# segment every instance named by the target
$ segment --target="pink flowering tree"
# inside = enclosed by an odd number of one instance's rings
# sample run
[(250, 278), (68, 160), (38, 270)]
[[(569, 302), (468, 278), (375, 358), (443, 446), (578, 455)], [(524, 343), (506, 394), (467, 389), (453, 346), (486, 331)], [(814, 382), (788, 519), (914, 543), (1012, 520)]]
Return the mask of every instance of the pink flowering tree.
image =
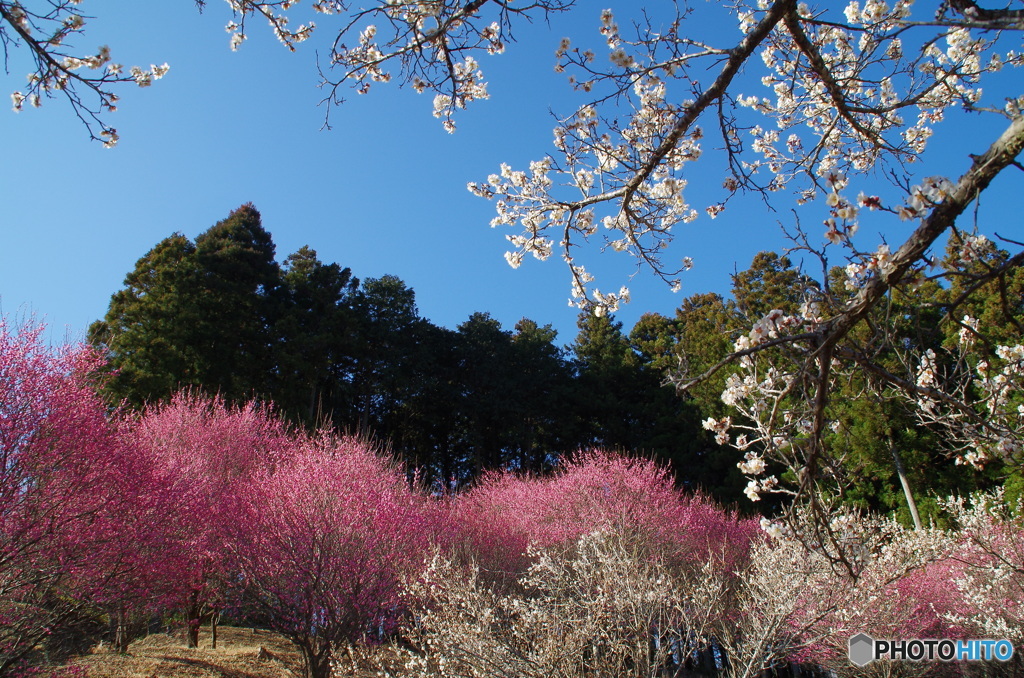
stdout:
[(15, 330), (0, 318), (0, 675), (8, 675), (38, 646), (67, 623), (107, 605), (117, 594), (117, 582), (132, 575), (137, 564), (120, 532), (121, 517), (132, 510), (136, 469), (131, 451), (120, 443), (101, 400), (91, 391), (89, 377), (102, 364), (95, 353), (84, 347), (47, 348), (42, 341), (43, 326), (27, 325)]
[(306, 678), (328, 678), (341, 652), (362, 641), (377, 639), (392, 629), (402, 612), (401, 592), (404, 578), (413, 576), (422, 566), (436, 535), (438, 513), (430, 510), (424, 497), (413, 492), (400, 472), (361, 441), (324, 434), (303, 441), (292, 455), (254, 475), (252, 483), (237, 495), (238, 506), (231, 543), (238, 570), (236, 582), (246, 603), (302, 651)]
[(470, 553), (497, 574), (504, 570), (515, 578), (527, 567), (526, 552), (529, 544), (545, 547), (569, 544), (595, 529), (624, 530), (654, 544), (672, 558), (702, 562), (713, 555), (722, 558), (725, 568), (739, 568), (758, 529), (753, 521), (741, 520), (699, 495), (682, 495), (669, 471), (651, 460), (598, 451), (582, 451), (571, 457), (551, 477), (531, 477), (499, 472), (485, 477), (477, 486), (453, 502), (454, 519)]
[(191, 393), (178, 393), (170, 402), (151, 406), (140, 415), (125, 422), (124, 432), (146, 464), (150, 480), (148, 530), (160, 544), (162, 557), (153, 560), (151, 578), (165, 604), (182, 610), (187, 626), (188, 646), (197, 647), (200, 624), (211, 621), (214, 648), (216, 644), (216, 621), (226, 603), (227, 586), (234, 570), (229, 540), (238, 536), (237, 496), (249, 487), (253, 477), (266, 473), (295, 445), (295, 437), (281, 420), (254, 403), (230, 407), (221, 400)]

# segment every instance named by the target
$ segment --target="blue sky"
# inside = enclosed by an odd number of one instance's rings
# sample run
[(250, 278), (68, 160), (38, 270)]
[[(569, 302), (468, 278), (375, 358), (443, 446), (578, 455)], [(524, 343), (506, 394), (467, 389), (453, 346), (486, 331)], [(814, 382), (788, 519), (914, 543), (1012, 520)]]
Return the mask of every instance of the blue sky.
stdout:
[[(346, 104), (331, 111), (332, 131), (321, 131), (324, 115), (315, 64), (316, 50), (330, 34), (330, 20), (320, 21), (320, 36), (289, 54), (261, 23), (248, 28), (250, 38), (238, 52), (230, 52), (224, 26), (231, 17), (226, 4), (213, 0), (201, 15), (190, 1), (85, 0), (82, 13), (97, 13), (74, 43), (84, 51), (109, 43), (115, 61), (129, 65), (170, 64), (170, 74), (149, 89), (123, 88), (119, 111), (108, 118), (122, 138), (113, 151), (91, 142), (67, 106), (56, 100), (18, 114), (0, 110), (2, 213), (0, 217), (0, 304), (5, 315), (35, 314), (50, 326), (51, 337), (81, 338), (88, 324), (104, 315), (110, 298), (139, 258), (159, 240), (178, 230), (193, 238), (241, 204), (253, 201), (276, 242), (279, 262), (305, 243), (364, 278), (394, 273), (415, 289), (421, 316), (453, 328), (475, 311), (488, 311), (510, 329), (521, 316), (554, 325), (565, 344), (574, 339), (576, 310), (568, 306), (568, 277), (562, 262), (527, 260), (518, 271), (504, 264), (505, 234), (489, 228), (494, 206), (466, 191), (466, 182), (483, 180), (504, 161), (520, 169), (551, 150), (552, 112), (568, 113), (584, 102), (552, 68), (559, 37), (571, 35), (575, 43), (599, 48), (599, 6), (588, 4), (551, 22), (521, 27), (505, 55), (480, 58), (492, 97), (459, 114), (457, 132), (450, 136), (431, 115), (431, 96), (379, 84), (368, 96), (350, 95)], [(729, 273), (746, 267), (756, 251), (785, 246), (777, 222), (792, 219), (786, 211), (772, 213), (752, 198), (733, 206), (714, 221), (704, 217), (680, 228), (669, 258), (694, 257), (695, 267), (683, 277), (683, 291), (675, 295), (648, 273), (620, 254), (600, 253), (586, 261), (606, 291), (628, 284), (634, 300), (617, 315), (629, 329), (643, 311), (671, 314), (687, 294), (729, 290)], [(981, 152), (1005, 123), (974, 117), (938, 130), (953, 140), (933, 153), (936, 170), (955, 177), (967, 167), (966, 152)], [(983, 216), (1005, 236), (1024, 238), (1018, 215), (998, 196), (983, 205)], [(29, 64), (13, 51), (3, 97), (22, 86)], [(714, 190), (723, 176), (702, 162), (689, 191)], [(726, 41), (740, 37), (735, 22), (694, 27)], [(861, 222), (862, 233), (893, 227), (891, 220)], [(824, 218), (821, 206), (804, 209), (801, 217), (813, 224)], [(886, 233), (892, 244), (911, 230), (908, 223)], [(1005, 191), (1019, 190), (1020, 178), (1003, 178)], [(610, 7), (633, 7), (633, 3), (609, 2)]]

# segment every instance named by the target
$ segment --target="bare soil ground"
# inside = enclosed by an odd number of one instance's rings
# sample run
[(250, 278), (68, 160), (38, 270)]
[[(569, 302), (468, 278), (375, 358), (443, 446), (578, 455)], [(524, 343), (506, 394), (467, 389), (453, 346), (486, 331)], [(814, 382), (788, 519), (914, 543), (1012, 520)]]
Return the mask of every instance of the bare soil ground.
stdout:
[(158, 634), (148, 636), (132, 643), (127, 654), (122, 655), (99, 648), (89, 655), (75, 658), (68, 663), (85, 668), (87, 678), (161, 678), (168, 677), (207, 678), (292, 678), (302, 675), (300, 655), (286, 639), (273, 632), (246, 628), (220, 627), (217, 650), (210, 648), (210, 639), (206, 628), (200, 638), (200, 648), (188, 649), (183, 637)]

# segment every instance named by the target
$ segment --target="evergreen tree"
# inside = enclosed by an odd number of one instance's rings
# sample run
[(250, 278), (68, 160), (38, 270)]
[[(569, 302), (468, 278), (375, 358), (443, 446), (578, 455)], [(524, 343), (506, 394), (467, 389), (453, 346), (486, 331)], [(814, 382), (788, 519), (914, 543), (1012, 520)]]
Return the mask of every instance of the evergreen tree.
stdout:
[(650, 393), (658, 387), (659, 378), (643, 371), (638, 354), (634, 352), (622, 330), (622, 323), (609, 314), (599, 316), (585, 311), (579, 315), (577, 323), (579, 331), (572, 347), (574, 356), (577, 381), (577, 393), (576, 406), (582, 428), (581, 442), (589, 446), (611, 448), (638, 449), (649, 428), (648, 414), (643, 409)]
[(354, 401), (348, 420), (356, 422), (355, 429), (365, 434), (373, 432), (380, 436), (385, 432), (406, 387), (409, 383), (420, 338), (426, 323), (418, 314), (414, 290), (393, 274), (378, 278), (366, 279), (354, 297), (356, 343), (353, 347), (354, 362), (352, 376)]
[[(710, 416), (720, 416), (726, 409), (720, 398), (724, 375), (684, 394), (677, 393), (673, 387), (663, 385), (651, 390), (645, 410), (652, 427), (644, 446), (670, 464), (681, 482), (692, 489), (699, 489), (724, 502), (734, 502), (741, 498), (745, 481), (736, 466), (736, 450), (716, 444), (713, 435), (703, 429), (701, 421)], [(699, 294), (686, 298), (673, 319), (656, 314), (645, 314), (631, 331), (630, 338), (645, 368), (665, 380), (673, 381), (702, 372), (725, 356), (732, 348), (731, 336), (737, 321), (734, 305), (716, 294)]]
[(553, 344), (556, 332), (526, 319), (517, 324), (515, 334), (504, 330), (500, 323), (485, 313), (475, 313), (455, 331), (440, 328), (424, 321), (416, 331), (416, 345), (402, 374), (402, 387), (392, 402), (388, 417), (377, 422), (376, 434), (387, 439), (396, 453), (429, 484), (439, 489), (451, 489), (477, 478), (481, 472), (501, 467), (535, 471), (547, 470), (560, 453), (575, 447), (565, 423), (572, 412), (566, 405), (572, 377), (561, 351)]
[(574, 384), (571, 366), (563, 350), (556, 345), (557, 333), (550, 325), (539, 326), (535, 321), (523, 317), (515, 326), (515, 332), (512, 338), (512, 356), (508, 376), (514, 386), (514, 412), (510, 422), (517, 467), (537, 473), (548, 470), (562, 453), (572, 450), (579, 445), (573, 436), (573, 414), (567, 404), (570, 400)]
[(126, 400), (137, 407), (148, 401), (163, 399), (181, 387), (203, 385), (205, 357), (200, 350), (199, 327), (207, 320), (200, 309), (200, 273), (193, 243), (182, 234), (176, 233), (160, 242), (136, 263), (134, 270), (125, 277), (124, 288), (113, 295), (105, 319), (92, 323), (88, 335), (90, 343), (107, 349), (111, 365), (116, 369), (106, 384), (107, 395), (115, 402)]
[(762, 251), (755, 256), (749, 268), (732, 276), (733, 296), (737, 309), (750, 320), (758, 320), (773, 309), (779, 309), (787, 313), (794, 313), (806, 297), (807, 291), (817, 287), (815, 282), (792, 267), (791, 260), (774, 252)]
[(106, 389), (114, 401), (125, 399), (137, 406), (147, 402), (166, 399), (178, 389), (190, 386), (237, 401), (269, 393), (273, 361), (271, 353), (272, 297), (280, 279), (271, 236), (262, 227), (258, 211), (250, 204), (241, 207), (192, 242), (180, 233), (170, 236), (139, 260), (125, 280), (125, 289), (114, 294), (105, 319), (90, 326), (89, 341), (109, 350), (110, 365), (117, 370)]
[[(735, 340), (742, 326), (740, 314), (734, 302), (714, 293), (699, 293), (686, 298), (675, 313), (674, 324), (677, 341), (675, 357), (681, 381), (701, 375), (733, 351)], [(685, 397), (693, 401), (705, 417), (718, 417), (724, 415), (725, 407), (720, 398), (727, 375), (734, 370), (728, 369), (721, 371), (709, 380), (686, 391)]]
[(358, 283), (348, 268), (342, 269), (337, 263), (325, 264), (318, 259), (316, 251), (305, 245), (285, 260), (278, 297), (274, 335), (275, 381), (273, 387), (273, 398), (278, 408), (312, 427), (335, 418), (335, 408), (342, 408), (348, 389), (347, 376), (352, 368), (353, 343), (355, 338), (353, 299)]
[(517, 394), (513, 391), (512, 355), (512, 335), (503, 330), (499, 322), (486, 313), (476, 312), (458, 327), (458, 362), (462, 396), (459, 402), (463, 419), (462, 446), (475, 476), (486, 470), (501, 468), (510, 462), (509, 455), (511, 422), (516, 414)]
[(229, 401), (238, 401), (269, 393), (273, 359), (271, 352), (273, 313), (273, 297), (280, 280), (280, 271), (275, 259), (275, 248), (271, 236), (262, 226), (260, 213), (250, 202), (231, 212), (229, 216), (196, 238), (196, 258), (201, 275), (201, 294), (199, 307), (206, 320), (199, 327), (200, 349), (205, 356), (203, 382), (207, 388), (214, 387)]
[(943, 309), (947, 312), (943, 325), (948, 346), (958, 344), (962, 318), (966, 315), (975, 318), (981, 331), (975, 338), (991, 348), (999, 344), (1007, 345), (1019, 343), (1024, 332), (1024, 269), (1012, 262), (1009, 253), (988, 243), (974, 248), (976, 255), (970, 262), (962, 259), (964, 235), (956, 232), (949, 240), (943, 267), (953, 272), (948, 290), (941, 300)]
[(417, 329), (417, 341), (406, 373), (400, 399), (396, 403), (387, 422), (386, 437), (393, 450), (411, 472), (417, 474), (422, 482), (438, 491), (449, 491), (472, 475), (469, 465), (458, 449), (464, 425), (461, 406), (463, 390), (459, 382), (458, 336), (456, 332), (424, 321)]

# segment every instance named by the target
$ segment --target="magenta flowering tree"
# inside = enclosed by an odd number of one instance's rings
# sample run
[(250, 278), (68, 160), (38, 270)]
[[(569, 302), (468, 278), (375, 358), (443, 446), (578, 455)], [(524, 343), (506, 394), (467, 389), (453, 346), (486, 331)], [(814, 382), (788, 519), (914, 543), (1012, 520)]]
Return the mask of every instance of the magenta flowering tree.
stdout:
[[(553, 503), (550, 509), (552, 516), (557, 515), (587, 531), (599, 526), (620, 527), (633, 530), (653, 541), (674, 560), (702, 563), (712, 556), (720, 558), (727, 569), (735, 570), (743, 565), (753, 540), (758, 536), (759, 530), (755, 521), (738, 517), (702, 495), (685, 493), (679, 489), (669, 469), (649, 459), (598, 451), (578, 452), (552, 480)], [(577, 532), (572, 539), (585, 532)]]
[(127, 575), (135, 564), (119, 534), (117, 517), (127, 508), (136, 467), (107, 419), (104, 405), (89, 388), (89, 376), (101, 363), (97, 355), (83, 346), (50, 351), (42, 342), (42, 326), (29, 324), (15, 330), (0, 318), (0, 675), (9, 675), (42, 641), (69, 621), (111, 597), (111, 582)]
[(306, 678), (327, 678), (340, 650), (358, 641), (375, 638), (392, 627), (400, 614), (402, 579), (421, 568), (434, 536), (439, 514), (427, 507), (425, 498), (411, 491), (403, 475), (364, 443), (352, 438), (338, 438), (325, 433), (302, 441), (292, 456), (254, 475), (254, 481), (238, 496), (239, 508), (231, 541), (238, 568), (237, 584), (248, 604), (269, 621), (270, 626), (290, 639), (303, 653)]
[(581, 451), (549, 478), (525, 477), (509, 473), (492, 474), (455, 503), (455, 518), (462, 540), (469, 545), (468, 551), (489, 571), (518, 577), (529, 564), (526, 554), (528, 544), (544, 547), (570, 544), (596, 529), (625, 530), (648, 542), (667, 557), (699, 564), (715, 554), (727, 569), (735, 570), (743, 564), (752, 541), (759, 531), (755, 521), (738, 519), (701, 495), (685, 495), (677, 488), (669, 471), (650, 460), (597, 451)]
[(146, 527), (158, 542), (163, 556), (153, 560), (151, 578), (163, 603), (184, 610), (189, 647), (197, 647), (200, 624), (211, 621), (214, 647), (216, 643), (216, 620), (225, 604), (226, 586), (234, 570), (231, 560), (233, 552), (226, 544), (230, 538), (238, 537), (237, 495), (250, 485), (251, 478), (276, 464), (296, 442), (286, 425), (265, 409), (253, 403), (230, 407), (221, 400), (187, 392), (176, 395), (169, 403), (152, 406), (136, 419), (126, 421), (123, 429), (147, 464), (151, 486), (147, 500), (151, 515)]

